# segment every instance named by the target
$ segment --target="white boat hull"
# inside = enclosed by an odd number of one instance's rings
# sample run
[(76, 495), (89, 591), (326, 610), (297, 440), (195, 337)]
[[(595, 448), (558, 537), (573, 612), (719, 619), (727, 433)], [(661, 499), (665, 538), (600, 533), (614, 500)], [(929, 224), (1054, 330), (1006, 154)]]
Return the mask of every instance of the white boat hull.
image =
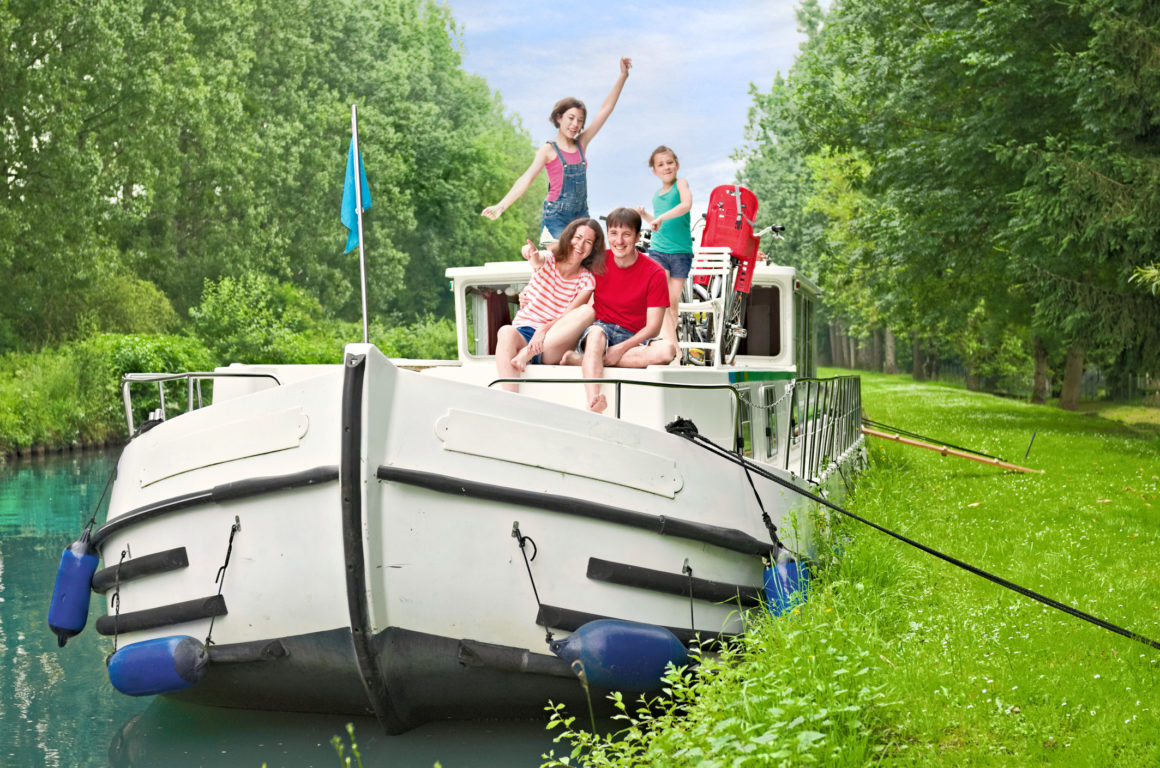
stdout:
[[(662, 430), (474, 384), (398, 369), (370, 345), (350, 345), (344, 365), (310, 371), (310, 375), (183, 414), (133, 438), (121, 457), (107, 521), (96, 536), (106, 566), (93, 584), (107, 595), (110, 612), (97, 623), (119, 646), (174, 634), (212, 640), (206, 676), (180, 697), (218, 705), (264, 709), (376, 714), (390, 732), (445, 717), (508, 717), (539, 713), (549, 699), (580, 705), (584, 692), (566, 663), (548, 652), (546, 632), (560, 638), (593, 618), (616, 618), (668, 627), (683, 640), (742, 632), (746, 608), (760, 602), (763, 556), (774, 548), (756, 496), (742, 467)], [(806, 555), (814, 545), (811, 503), (756, 473), (751, 477), (784, 545)], [(779, 470), (780, 476), (805, 489), (809, 484)], [(522, 552), (513, 530), (532, 540)], [(848, 451), (843, 460), (857, 464), (860, 454)]]

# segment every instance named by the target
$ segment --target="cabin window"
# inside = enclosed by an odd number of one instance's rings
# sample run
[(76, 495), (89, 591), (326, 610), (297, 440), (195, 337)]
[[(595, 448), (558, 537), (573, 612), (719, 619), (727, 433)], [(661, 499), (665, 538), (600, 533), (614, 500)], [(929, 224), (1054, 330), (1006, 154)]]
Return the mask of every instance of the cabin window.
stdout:
[(749, 393), (743, 389), (738, 389), (741, 396), (740, 409), (738, 414), (737, 429), (735, 443), (735, 450), (744, 456), (753, 458), (753, 447), (752, 420), (751, 408), (748, 403)]
[(777, 453), (777, 436), (778, 438), (776, 411), (774, 407), (777, 397), (777, 386), (769, 385), (762, 388), (762, 405), (763, 421), (765, 432), (765, 459), (772, 459)]
[(781, 354), (781, 306), (780, 288), (776, 286), (755, 286), (751, 288), (746, 311), (746, 323), (747, 335), (741, 342), (740, 353), (746, 355), (776, 357)]
[(468, 354), (475, 356), (494, 355), (497, 341), (499, 328), (510, 323), (519, 309), (518, 294), (527, 283), (479, 285), (468, 287), (466, 291), (466, 319), (468, 330)]

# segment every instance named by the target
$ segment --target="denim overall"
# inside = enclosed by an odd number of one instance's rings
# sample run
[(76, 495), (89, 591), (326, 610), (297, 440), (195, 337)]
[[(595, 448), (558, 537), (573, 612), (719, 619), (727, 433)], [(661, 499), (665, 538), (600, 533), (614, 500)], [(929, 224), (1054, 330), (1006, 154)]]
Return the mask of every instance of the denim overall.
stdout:
[(545, 200), (543, 206), (542, 227), (548, 231), (553, 239), (558, 239), (567, 225), (577, 218), (588, 217), (586, 174), (586, 160), (582, 146), (577, 140), (577, 146), (581, 159), (579, 163), (568, 164), (556, 143), (550, 142), (559, 157), (563, 170), (561, 191), (557, 199), (553, 201)]

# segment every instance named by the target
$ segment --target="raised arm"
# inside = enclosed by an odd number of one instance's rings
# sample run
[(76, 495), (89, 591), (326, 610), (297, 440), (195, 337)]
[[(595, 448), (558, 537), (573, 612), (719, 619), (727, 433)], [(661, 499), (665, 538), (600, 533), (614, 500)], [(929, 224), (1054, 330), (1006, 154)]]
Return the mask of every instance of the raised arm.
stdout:
[(592, 140), (604, 124), (614, 109), (626, 81), (632, 64), (630, 58), (620, 58), (620, 73), (612, 89), (595, 115), (588, 121), (586, 126), (578, 138), (579, 143), (586, 149)]
[(482, 210), (481, 215), (492, 220), (498, 219), (506, 209), (523, 195), (530, 186), (532, 182), (544, 167), (548, 158), (548, 145), (545, 144), (538, 149), (532, 163), (528, 168), (513, 184), (510, 190), (499, 203)]
[(531, 263), (533, 270), (538, 270), (543, 266), (545, 261), (551, 254), (547, 251), (539, 251), (531, 241), (527, 240), (521, 251), (522, 256)]

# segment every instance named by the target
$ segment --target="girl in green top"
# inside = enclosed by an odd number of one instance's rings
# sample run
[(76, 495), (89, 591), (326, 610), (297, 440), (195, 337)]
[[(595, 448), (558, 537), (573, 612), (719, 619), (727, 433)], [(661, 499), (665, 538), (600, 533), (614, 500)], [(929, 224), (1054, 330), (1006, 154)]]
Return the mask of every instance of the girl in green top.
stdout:
[(663, 335), (670, 333), (675, 342), (678, 304), (683, 287), (690, 270), (692, 258), (692, 240), (690, 230), (690, 211), (692, 204), (692, 196), (687, 180), (677, 177), (679, 162), (672, 149), (662, 144), (651, 153), (648, 163), (653, 172), (662, 182), (662, 188), (653, 195), (653, 214), (649, 214), (643, 207), (637, 207), (637, 212), (650, 223), (653, 233), (648, 256), (663, 267), (668, 278), (670, 304)]

